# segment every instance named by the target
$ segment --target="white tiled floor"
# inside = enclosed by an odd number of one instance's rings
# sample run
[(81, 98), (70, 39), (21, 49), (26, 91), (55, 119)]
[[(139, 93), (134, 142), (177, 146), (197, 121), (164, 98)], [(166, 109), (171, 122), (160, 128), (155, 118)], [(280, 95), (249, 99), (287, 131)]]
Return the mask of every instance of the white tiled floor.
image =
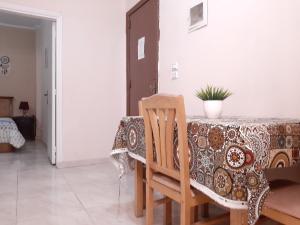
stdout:
[[(109, 159), (108, 161), (101, 164), (92, 166), (63, 169), (57, 169), (49, 164), (45, 147), (40, 143), (33, 142), (25, 144), (26, 146), (14, 153), (4, 154), (0, 154), (0, 225), (111, 225), (145, 225), (144, 218), (135, 218), (133, 211), (133, 176), (129, 175), (121, 181), (121, 196), (118, 200), (119, 187), (118, 172)], [(156, 217), (156, 224), (162, 224), (162, 209), (157, 209), (155, 213)], [(174, 213), (174, 224), (178, 224), (178, 213)]]
[(33, 142), (29, 142), (22, 149), (18, 150), (14, 153), (4, 154), (0, 154), (0, 225), (97, 225), (104, 224), (108, 225), (123, 224), (144, 224), (144, 218), (135, 218), (133, 214), (133, 179), (130, 175), (121, 181), (122, 190), (120, 200), (118, 199), (119, 187), (118, 172), (110, 160), (99, 165), (64, 169), (57, 169), (49, 164), (45, 147), (41, 143)]

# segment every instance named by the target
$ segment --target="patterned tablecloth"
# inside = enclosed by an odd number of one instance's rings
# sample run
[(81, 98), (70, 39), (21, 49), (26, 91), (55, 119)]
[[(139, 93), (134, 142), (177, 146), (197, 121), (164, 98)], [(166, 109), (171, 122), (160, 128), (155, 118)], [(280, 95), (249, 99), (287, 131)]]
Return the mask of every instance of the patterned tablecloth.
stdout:
[[(289, 167), (300, 161), (300, 121), (287, 119), (250, 119), (232, 118), (216, 120), (210, 120), (202, 118), (190, 117), (187, 122), (188, 126), (188, 140), (190, 155), (190, 169), (191, 185), (203, 192), (220, 204), (226, 207), (237, 209), (248, 209), (248, 225), (254, 225), (260, 214), (263, 202), (269, 191), (269, 184), (264, 172), (266, 168), (285, 167)], [(126, 173), (131, 167), (133, 159), (139, 160), (145, 163), (145, 156), (144, 123), (142, 117), (127, 117), (122, 119), (118, 130), (116, 136), (112, 152), (112, 156), (118, 164), (122, 174)], [(177, 138), (175, 134), (174, 141), (174, 152), (177, 153)], [(175, 156), (174, 161), (178, 167), (178, 154), (174, 154)]]

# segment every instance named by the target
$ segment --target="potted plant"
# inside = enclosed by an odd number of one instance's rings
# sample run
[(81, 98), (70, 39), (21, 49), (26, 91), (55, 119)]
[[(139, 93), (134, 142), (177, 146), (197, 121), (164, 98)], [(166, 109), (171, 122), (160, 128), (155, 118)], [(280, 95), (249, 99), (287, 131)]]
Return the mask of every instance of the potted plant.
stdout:
[(225, 90), (225, 89), (212, 86), (208, 86), (204, 89), (202, 89), (196, 92), (196, 97), (204, 101), (204, 111), (207, 118), (212, 119), (220, 118), (220, 117), (222, 113), (223, 101), (227, 98), (233, 94), (228, 90)]

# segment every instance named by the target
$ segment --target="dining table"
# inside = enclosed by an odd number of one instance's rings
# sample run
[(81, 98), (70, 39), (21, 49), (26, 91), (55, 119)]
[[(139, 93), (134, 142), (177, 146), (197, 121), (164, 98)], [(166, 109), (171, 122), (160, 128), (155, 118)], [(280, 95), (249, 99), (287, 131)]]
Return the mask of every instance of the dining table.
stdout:
[[(230, 210), (230, 225), (237, 225), (247, 224), (254, 225), (259, 219), (264, 202), (270, 190), (270, 184), (265, 172), (270, 168), (281, 168), (292, 167), (300, 163), (300, 120), (294, 119), (226, 117), (219, 119), (209, 119), (199, 116), (187, 116), (188, 145), (190, 170), (190, 183), (192, 187), (204, 193), (217, 203)], [(134, 116), (132, 117), (125, 117), (121, 120), (117, 130), (112, 150), (111, 156), (119, 169), (121, 177), (130, 171), (135, 169), (135, 211), (137, 216), (142, 216), (144, 203), (143, 174), (143, 166), (146, 162), (145, 133), (143, 117)], [(179, 168), (178, 140), (175, 134), (173, 143), (174, 163)]]

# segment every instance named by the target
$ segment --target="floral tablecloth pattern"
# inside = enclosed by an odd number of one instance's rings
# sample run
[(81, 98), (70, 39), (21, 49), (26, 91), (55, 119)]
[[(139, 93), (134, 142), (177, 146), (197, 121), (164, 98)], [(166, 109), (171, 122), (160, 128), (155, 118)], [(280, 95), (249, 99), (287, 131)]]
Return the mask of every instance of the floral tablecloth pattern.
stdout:
[[(269, 184), (264, 172), (265, 168), (290, 167), (300, 161), (300, 121), (288, 119), (254, 119), (228, 118), (216, 120), (210, 120), (198, 117), (190, 117), (187, 119), (188, 129), (188, 141), (190, 157), (190, 171), (191, 185), (208, 195), (220, 204), (230, 208), (244, 209), (248, 209), (248, 224), (253, 225), (259, 217), (264, 200), (269, 192)], [(127, 117), (122, 119), (117, 132), (113, 148), (112, 155), (121, 170), (121, 175), (132, 169), (133, 158), (145, 162), (145, 156), (144, 123), (142, 117)], [(179, 166), (177, 142), (177, 138), (175, 134), (174, 141), (174, 156), (175, 165)]]

